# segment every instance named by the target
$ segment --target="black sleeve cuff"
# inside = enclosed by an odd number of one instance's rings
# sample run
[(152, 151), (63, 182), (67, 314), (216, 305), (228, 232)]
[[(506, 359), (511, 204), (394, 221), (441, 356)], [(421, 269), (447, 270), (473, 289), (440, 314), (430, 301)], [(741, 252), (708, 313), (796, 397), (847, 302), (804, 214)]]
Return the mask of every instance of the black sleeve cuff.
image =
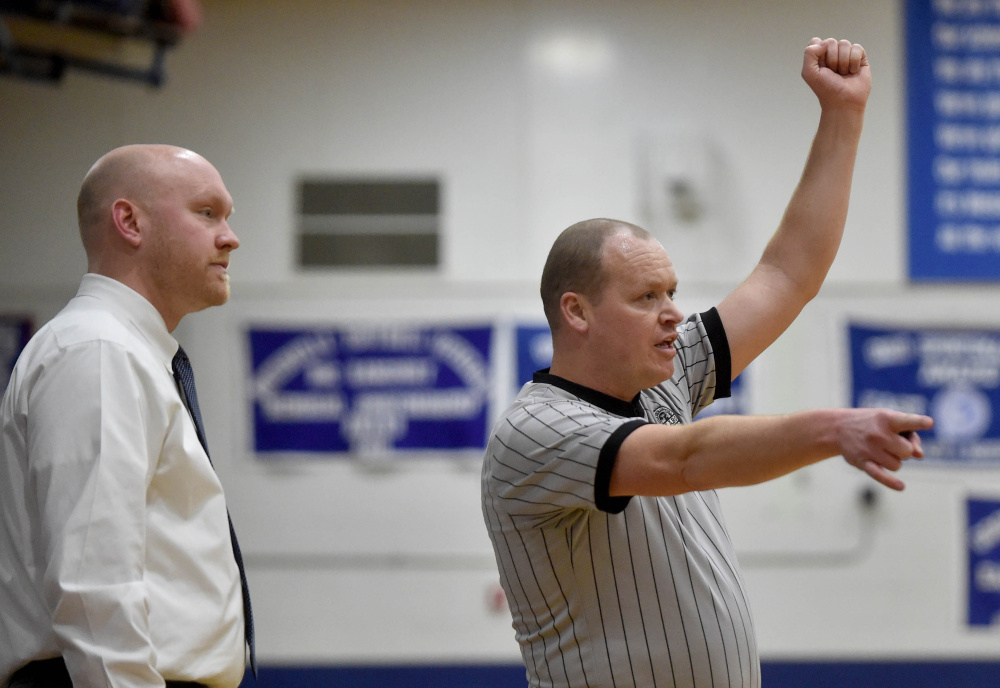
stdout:
[(621, 513), (627, 506), (631, 499), (631, 496), (615, 497), (609, 496), (610, 481), (613, 468), (620, 448), (625, 439), (637, 428), (648, 423), (642, 418), (628, 421), (615, 430), (603, 445), (599, 455), (594, 487), (595, 505), (599, 510), (613, 514)]
[(701, 319), (709, 338), (714, 353), (716, 377), (716, 387), (714, 399), (727, 398), (731, 396), (732, 366), (728, 339), (720, 315), (715, 307), (701, 314)]

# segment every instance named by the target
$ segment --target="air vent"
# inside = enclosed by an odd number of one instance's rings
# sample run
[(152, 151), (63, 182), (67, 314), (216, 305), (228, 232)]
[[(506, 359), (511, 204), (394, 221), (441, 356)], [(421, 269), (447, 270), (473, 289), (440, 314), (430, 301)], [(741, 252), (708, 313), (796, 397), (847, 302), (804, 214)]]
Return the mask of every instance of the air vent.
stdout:
[(372, 267), (437, 267), (439, 262), (440, 192), (438, 180), (429, 179), (311, 179), (300, 180), (298, 209), (299, 265), (306, 268)]

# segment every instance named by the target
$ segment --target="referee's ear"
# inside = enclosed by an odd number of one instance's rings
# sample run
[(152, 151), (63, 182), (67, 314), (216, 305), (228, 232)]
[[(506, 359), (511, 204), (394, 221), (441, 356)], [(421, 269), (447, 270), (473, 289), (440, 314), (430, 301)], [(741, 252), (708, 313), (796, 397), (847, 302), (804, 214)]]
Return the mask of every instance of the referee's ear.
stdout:
[(565, 292), (560, 299), (560, 309), (564, 323), (568, 329), (579, 334), (584, 334), (588, 331), (592, 313), (591, 305), (585, 296), (572, 292)]

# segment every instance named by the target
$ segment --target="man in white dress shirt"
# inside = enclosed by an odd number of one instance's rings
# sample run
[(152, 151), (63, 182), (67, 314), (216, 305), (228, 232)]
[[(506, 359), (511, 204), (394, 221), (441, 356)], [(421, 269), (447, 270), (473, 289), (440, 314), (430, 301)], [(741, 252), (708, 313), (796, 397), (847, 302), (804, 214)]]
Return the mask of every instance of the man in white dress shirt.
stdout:
[(217, 170), (203, 157), (184, 149), (158, 144), (118, 147), (98, 160), (84, 178), (78, 201), (79, 226), (89, 265), (76, 297), (33, 337), (19, 358), (0, 406), (0, 686), (206, 686), (232, 688), (240, 684), (246, 663), (245, 608), (223, 490), (174, 375), (173, 360), (180, 347), (171, 334), (184, 315), (226, 302), (229, 294), (228, 262), (239, 241), (227, 223), (234, 204)]

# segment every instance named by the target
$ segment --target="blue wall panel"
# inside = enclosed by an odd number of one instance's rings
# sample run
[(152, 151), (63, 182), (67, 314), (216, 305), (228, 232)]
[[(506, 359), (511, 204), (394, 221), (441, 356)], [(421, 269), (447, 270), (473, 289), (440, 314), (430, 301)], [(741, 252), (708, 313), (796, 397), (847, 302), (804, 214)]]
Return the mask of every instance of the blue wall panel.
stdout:
[(811, 688), (842, 688), (846, 686), (882, 687), (901, 686), (908, 688), (984, 688), (990, 686), (1000, 686), (1000, 662), (940, 662), (762, 662), (762, 683), (769, 688), (789, 688), (807, 686)]
[[(1000, 662), (958, 661), (912, 662), (850, 662), (832, 661), (810, 662), (770, 662), (762, 662), (762, 684), (768, 688), (823, 688), (904, 686), (910, 688), (981, 688), (1000, 685)], [(248, 674), (240, 688), (526, 688), (525, 671), (521, 665), (419, 665), (412, 666), (265, 667), (261, 668), (258, 682)]]
[(291, 667), (261, 667), (257, 682), (248, 671), (240, 688), (523, 688), (527, 685), (524, 667), (520, 665), (389, 665), (383, 666)]

